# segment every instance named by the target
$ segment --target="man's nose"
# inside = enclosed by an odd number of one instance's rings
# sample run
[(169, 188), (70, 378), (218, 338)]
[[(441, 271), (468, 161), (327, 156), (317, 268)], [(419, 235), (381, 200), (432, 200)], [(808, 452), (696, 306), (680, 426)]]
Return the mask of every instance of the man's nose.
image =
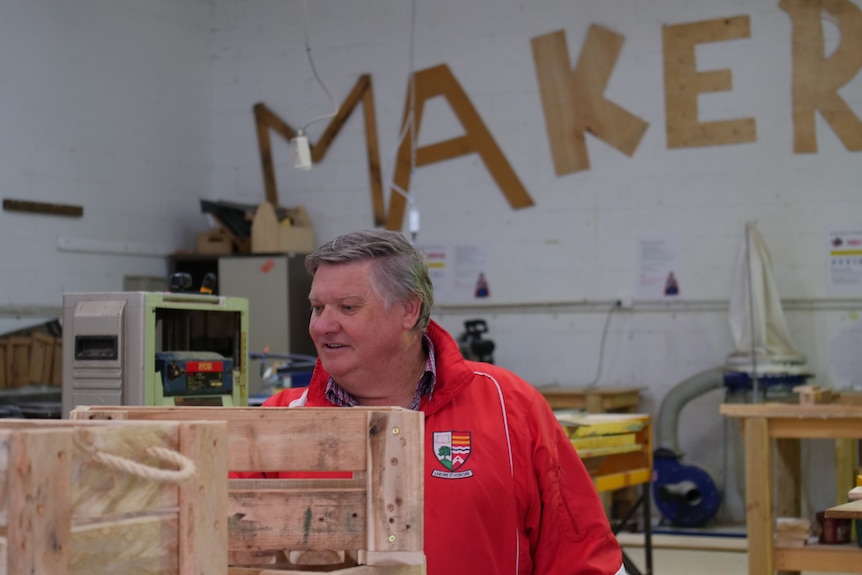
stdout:
[(332, 310), (325, 308), (318, 313), (319, 314), (312, 315), (310, 327), (312, 334), (320, 334), (331, 333), (338, 330), (339, 325)]

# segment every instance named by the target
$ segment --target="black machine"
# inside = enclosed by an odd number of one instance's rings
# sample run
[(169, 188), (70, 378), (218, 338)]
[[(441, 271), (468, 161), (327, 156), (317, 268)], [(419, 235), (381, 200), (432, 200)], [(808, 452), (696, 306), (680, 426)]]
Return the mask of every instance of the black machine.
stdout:
[(493, 352), (495, 348), (495, 344), (492, 340), (482, 339), (482, 334), (487, 333), (488, 329), (485, 320), (479, 319), (469, 320), (464, 322), (465, 332), (458, 337), (458, 341), (461, 352), (465, 359), (484, 362), (493, 364)]

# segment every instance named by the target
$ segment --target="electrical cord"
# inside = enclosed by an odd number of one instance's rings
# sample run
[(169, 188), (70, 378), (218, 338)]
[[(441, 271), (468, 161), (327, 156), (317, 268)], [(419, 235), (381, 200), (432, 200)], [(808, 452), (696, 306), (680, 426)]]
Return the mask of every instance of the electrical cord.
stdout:
[(333, 107), (332, 113), (317, 117), (308, 122), (299, 129), (297, 133), (298, 137), (304, 135), (307, 128), (316, 122), (332, 118), (338, 114), (339, 108), (333, 97), (319, 75), (312, 58), (308, 30), (308, 0), (303, 0), (303, 25), (306, 54), (312, 72), (315, 79), (329, 99)]
[(597, 373), (593, 381), (586, 385), (586, 389), (591, 389), (597, 385), (600, 380), (603, 369), (603, 361), (605, 350), (606, 340), (611, 317), (614, 311), (620, 307), (622, 302), (618, 301), (611, 306), (607, 312), (602, 334), (600, 346)]
[(392, 152), (389, 157), (389, 161), (384, 169), (384, 173), (392, 172), (387, 187), (405, 198), (408, 205), (408, 226), (412, 243), (415, 245), (420, 226), (419, 209), (412, 194), (408, 193), (394, 182), (395, 165), (399, 149), (403, 144), (408, 134), (410, 135), (411, 154), (410, 161), (410, 178), (412, 182), (415, 173), (416, 161), (415, 97), (415, 75), (414, 71), (416, 7), (416, 0), (412, 0), (411, 6), (410, 40), (408, 49), (409, 71), (409, 99), (407, 116)]

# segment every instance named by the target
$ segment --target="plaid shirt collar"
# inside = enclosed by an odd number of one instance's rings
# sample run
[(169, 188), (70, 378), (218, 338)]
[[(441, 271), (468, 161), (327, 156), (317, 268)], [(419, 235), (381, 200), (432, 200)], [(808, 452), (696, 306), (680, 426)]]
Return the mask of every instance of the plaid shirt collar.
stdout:
[[(425, 370), (419, 381), (413, 398), (408, 408), (415, 411), (419, 410), (422, 398), (427, 394), (429, 403), (431, 401), (436, 380), (436, 367), (435, 352), (433, 343), (426, 333), (422, 336), (423, 349), (427, 355)], [(330, 375), (325, 391), (325, 396), (328, 401), (338, 407), (350, 407), (359, 405), (357, 399), (336, 383)]]

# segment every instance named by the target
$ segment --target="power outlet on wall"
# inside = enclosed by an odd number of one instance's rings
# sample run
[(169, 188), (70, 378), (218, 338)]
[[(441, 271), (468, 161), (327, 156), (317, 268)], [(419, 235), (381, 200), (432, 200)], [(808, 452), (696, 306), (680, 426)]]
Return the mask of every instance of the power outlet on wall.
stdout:
[(622, 294), (618, 296), (616, 302), (618, 308), (623, 309), (631, 309), (633, 306), (633, 297), (629, 294)]

